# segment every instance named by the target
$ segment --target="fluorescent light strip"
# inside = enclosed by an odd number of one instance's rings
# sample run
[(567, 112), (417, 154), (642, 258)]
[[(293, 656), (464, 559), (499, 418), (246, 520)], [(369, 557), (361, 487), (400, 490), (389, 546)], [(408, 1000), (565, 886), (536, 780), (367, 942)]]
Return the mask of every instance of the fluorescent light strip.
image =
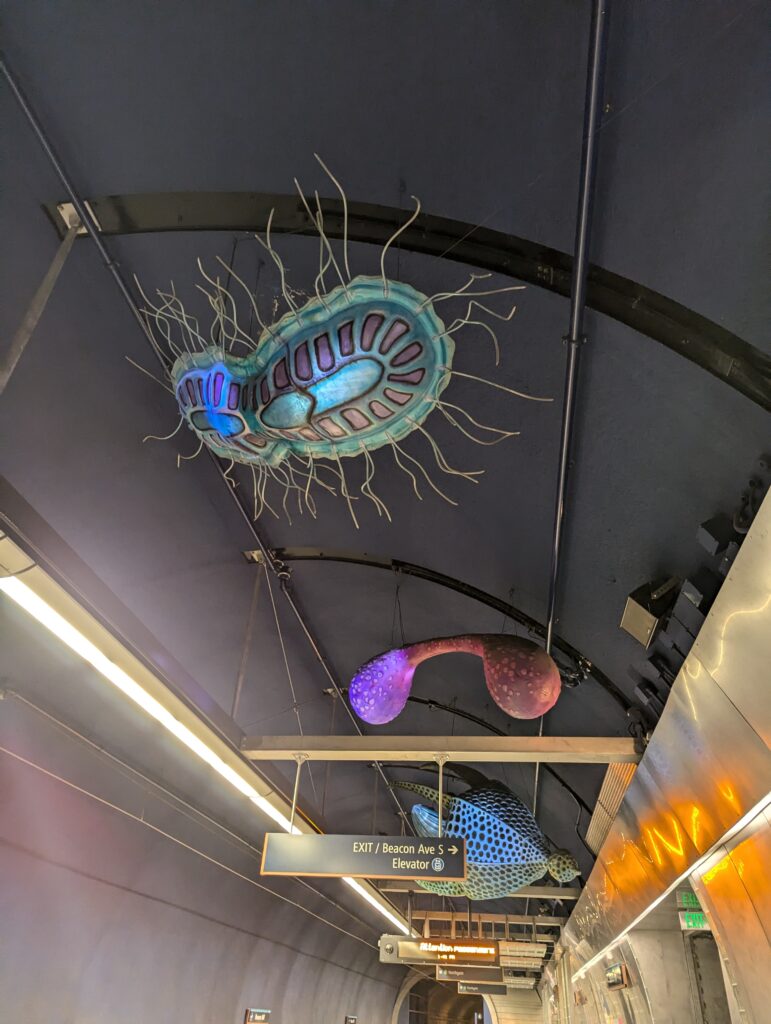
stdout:
[(89, 640), (18, 578), (12, 577), (0, 580), (0, 588), (20, 606), (50, 631), (67, 646), (86, 661), (177, 738), (202, 760), (209, 765), (285, 830), (299, 833), (299, 828), (290, 825), (289, 819), (260, 794), (166, 708), (117, 665), (108, 658)]
[(346, 876), (341, 879), (345, 883), (377, 910), (405, 935), (409, 935), (411, 930), (404, 924), (384, 906), (365, 888), (355, 879)]
[[(21, 580), (12, 576), (0, 579), (0, 590), (13, 600), (75, 653), (82, 658), (178, 739), (190, 750), (251, 801), (286, 832), (299, 835), (303, 832), (227, 764), (186, 726), (127, 673), (102, 653), (97, 647)], [(408, 928), (355, 879), (344, 877), (343, 881), (392, 924), (405, 934), (410, 934)]]
[(701, 857), (690, 867), (678, 876), (661, 895), (654, 900), (642, 913), (617, 936), (571, 976), (574, 983), (585, 975), (588, 970), (599, 962), (605, 954), (609, 952), (616, 946), (652, 911), (680, 884), (694, 874), (705, 868), (708, 862), (721, 852), (721, 848), (750, 823), (771, 804), (771, 792), (769, 792), (749, 811), (740, 819)]

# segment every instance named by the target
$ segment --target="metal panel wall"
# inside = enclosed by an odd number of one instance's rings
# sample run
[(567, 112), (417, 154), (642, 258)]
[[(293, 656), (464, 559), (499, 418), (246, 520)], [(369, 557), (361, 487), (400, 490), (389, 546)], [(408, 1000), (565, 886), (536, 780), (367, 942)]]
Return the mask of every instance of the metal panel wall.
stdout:
[[(766, 799), (771, 785), (771, 754), (767, 745), (771, 730), (771, 687), (769, 683), (771, 660), (771, 498), (766, 499), (673, 687), (666, 709), (624, 798), (617, 817), (565, 932), (567, 940), (584, 963), (615, 939), (722, 840), (725, 835)], [(747, 859), (743, 884), (754, 892), (767, 891), (761, 881), (751, 881), (747, 875), (760, 872), (760, 864)]]
[(700, 869), (692, 877), (692, 883), (709, 918), (743, 1019), (761, 1024), (769, 1019), (768, 990), (771, 967), (771, 887), (768, 874), (771, 863), (771, 814), (765, 812), (760, 814)]

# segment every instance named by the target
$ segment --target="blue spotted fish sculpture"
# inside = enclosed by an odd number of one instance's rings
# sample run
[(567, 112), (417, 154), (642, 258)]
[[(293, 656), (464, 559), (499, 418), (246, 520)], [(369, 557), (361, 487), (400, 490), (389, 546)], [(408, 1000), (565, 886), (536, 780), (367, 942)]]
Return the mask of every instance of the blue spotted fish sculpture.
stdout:
[[(549, 874), (558, 883), (568, 883), (581, 874), (576, 859), (566, 850), (553, 851), (531, 813), (511, 791), (499, 782), (487, 780), (481, 773), (467, 771), (463, 774), (474, 778), (474, 784), (460, 796), (443, 795), (443, 837), (465, 839), (467, 855), (467, 878), (465, 882), (417, 882), (420, 887), (433, 893), (451, 896), (464, 896), (472, 900), (487, 900), (503, 898)], [(438, 812), (432, 808), (417, 803), (410, 812), (418, 835), (432, 837), (438, 836)], [(396, 783), (399, 787), (415, 793), (438, 805), (439, 792), (432, 787), (414, 783)]]

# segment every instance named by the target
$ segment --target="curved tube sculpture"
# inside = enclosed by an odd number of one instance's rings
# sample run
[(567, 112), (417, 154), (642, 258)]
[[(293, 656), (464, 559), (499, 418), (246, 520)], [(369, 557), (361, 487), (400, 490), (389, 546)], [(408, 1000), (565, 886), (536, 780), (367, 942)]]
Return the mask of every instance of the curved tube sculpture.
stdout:
[(530, 640), (504, 634), (469, 634), (458, 636), (433, 639), (388, 651), (368, 661), (355, 674), (350, 684), (348, 694), (351, 705), (358, 716), (368, 724), (382, 724), (392, 721), (403, 709), (410, 693), (415, 669), (423, 661), (446, 653), (468, 653), (482, 658), (487, 687), (496, 704), (507, 714), (517, 719), (536, 719), (556, 704), (561, 690), (561, 680), (556, 663), (544, 650)]

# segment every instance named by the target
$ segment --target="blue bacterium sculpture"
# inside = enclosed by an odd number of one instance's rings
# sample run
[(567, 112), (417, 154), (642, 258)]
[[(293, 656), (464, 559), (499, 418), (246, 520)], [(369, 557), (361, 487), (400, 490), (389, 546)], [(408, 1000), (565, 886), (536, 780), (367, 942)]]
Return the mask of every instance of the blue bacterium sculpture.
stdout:
[[(453, 469), (423, 424), (431, 412), (437, 408), (449, 423), (478, 444), (495, 444), (519, 432), (481, 425), (467, 411), (441, 398), (454, 374), (491, 384), (478, 376), (453, 371), (454, 334), (469, 323), (479, 325), (492, 337), (498, 359), (498, 338), (489, 323), (473, 318), (475, 308), (507, 322), (517, 307), (502, 315), (476, 301), (476, 297), (518, 290), (519, 286), (472, 292), (468, 288), (487, 275), (474, 274), (461, 289), (429, 297), (405, 283), (387, 279), (384, 258), (391, 243), (419, 214), (420, 206), (382, 249), (381, 277), (350, 276), (347, 247), (347, 203), (341, 189), (345, 218), (343, 269), (339, 264), (325, 234), (319, 201), (315, 216), (296, 182), (305, 209), (317, 227), (322, 245), (314, 296), (300, 306), (286, 283), (285, 267), (270, 241), (270, 217), (265, 239), (256, 236), (279, 270), (282, 294), (289, 310), (273, 325), (263, 321), (254, 294), (232, 268), (219, 261), (238, 285), (260, 332), (256, 340), (241, 327), (236, 296), (199, 266), (210, 290), (203, 288), (214, 316), (209, 342), (201, 335), (197, 319), (188, 313), (175, 292), (158, 292), (159, 306), (146, 299), (145, 315), (159, 355), (168, 369), (170, 383), (182, 420), (199, 439), (198, 455), (204, 444), (221, 458), (252, 467), (255, 518), (267, 507), (266, 486), (271, 479), (284, 489), (284, 510), (290, 491), (315, 516), (311, 487), (316, 484), (335, 494), (338, 486), (358, 527), (342, 458), (361, 457), (366, 467), (359, 494), (373, 502), (379, 514), (390, 517), (387, 506), (373, 491), (373, 451), (389, 446), (399, 468), (408, 474), (419, 499), (419, 479), (424, 479), (440, 496), (455, 504), (434, 482), (423, 465), (400, 445), (407, 436), (418, 430), (428, 439), (439, 471), (476, 482), (479, 473)], [(435, 304), (459, 297), (467, 302), (466, 314), (447, 326), (438, 315)], [(333, 475), (334, 487), (316, 471), (319, 459)], [(340, 283), (326, 290), (325, 276), (332, 266)], [(540, 400), (495, 383), (496, 387), (524, 398)], [(235, 354), (237, 344), (247, 348), (247, 355)]]

